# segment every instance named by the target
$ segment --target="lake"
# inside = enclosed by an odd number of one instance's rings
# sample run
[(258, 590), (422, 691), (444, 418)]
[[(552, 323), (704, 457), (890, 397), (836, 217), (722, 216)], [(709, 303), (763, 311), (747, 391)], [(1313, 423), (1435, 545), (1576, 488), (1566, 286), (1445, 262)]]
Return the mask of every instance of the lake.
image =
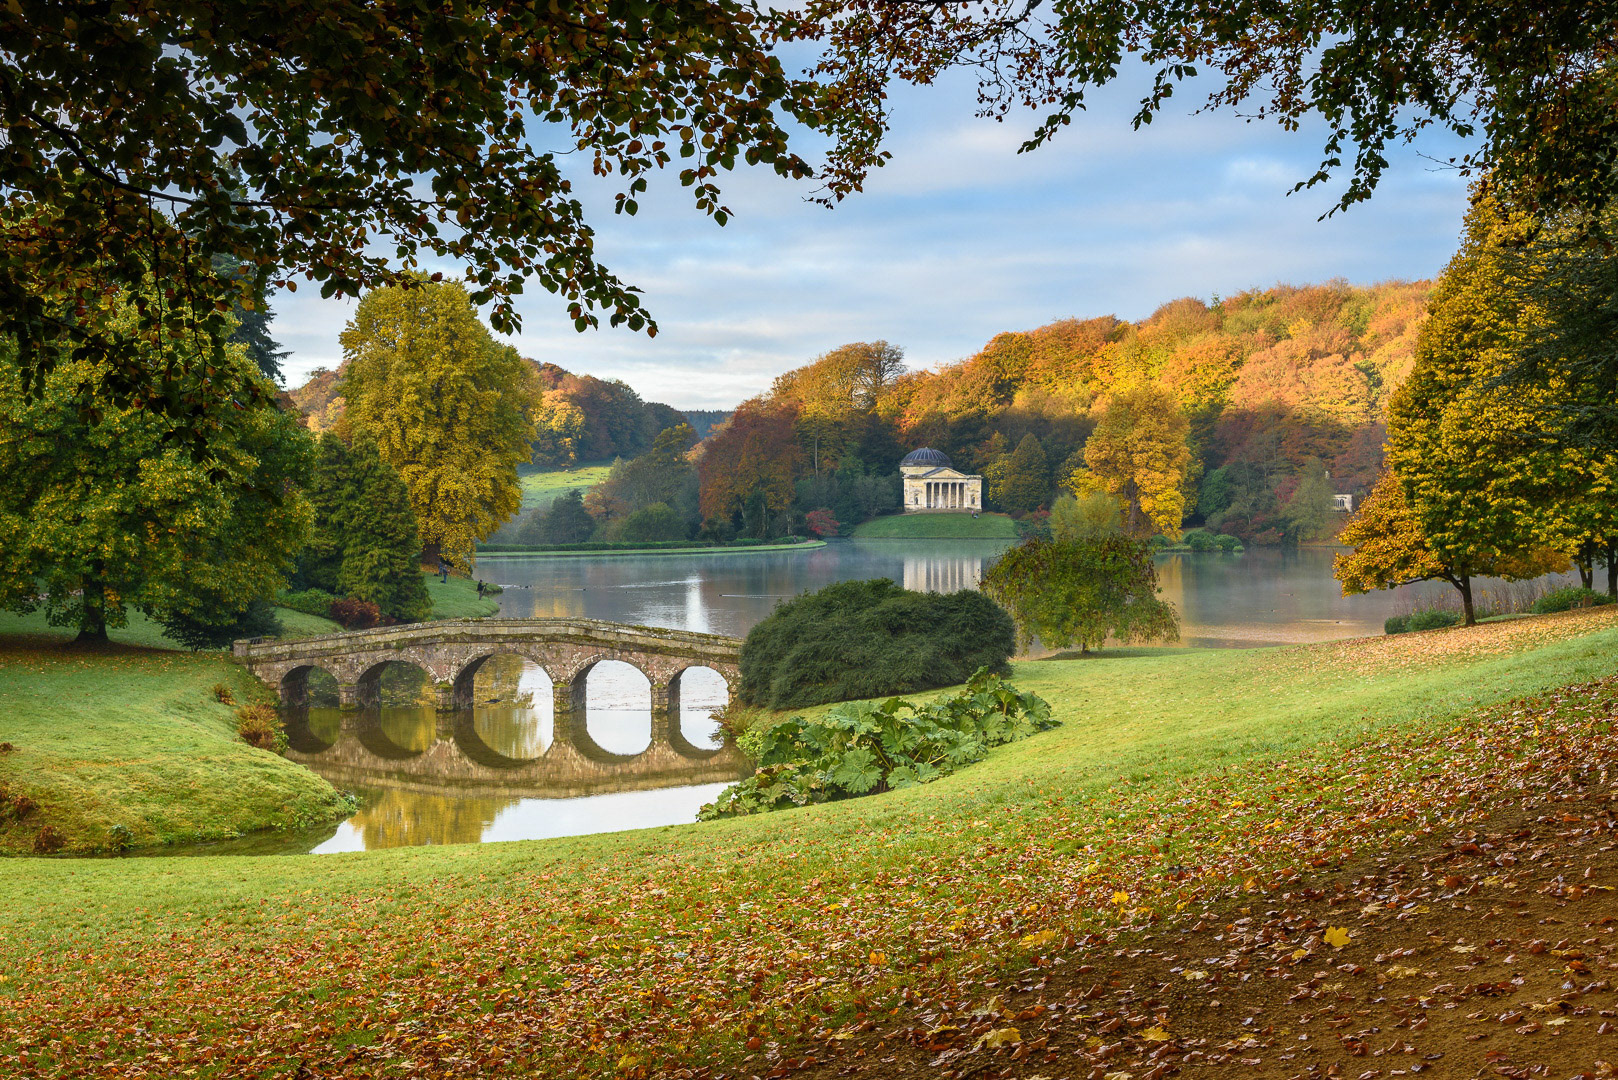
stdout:
[[(707, 669), (694, 669), (683, 681), (681, 732), (690, 752), (682, 757), (652, 760), (649, 686), (644, 676), (624, 663), (605, 662), (589, 673), (586, 747), (553, 746), (550, 682), (539, 667), (506, 656), (479, 671), (473, 710), (444, 715), (420, 704), (402, 704), (357, 714), (317, 708), (289, 715), (290, 756), (363, 799), (362, 810), (345, 822), (306, 834), (260, 838), (198, 850), (210, 852), (322, 853), (396, 846), (545, 838), (683, 823), (747, 766), (731, 750), (720, 752), (712, 712), (725, 702), (724, 682)], [(479, 561), (478, 576), (501, 585), (501, 615), (520, 618), (576, 616), (742, 637), (783, 599), (841, 580), (888, 577), (911, 589), (947, 591), (974, 587), (1006, 541), (842, 540), (814, 550), (687, 555), (550, 557), (488, 556)], [(1346, 598), (1331, 575), (1332, 549), (1260, 549), (1239, 554), (1175, 553), (1156, 558), (1163, 594), (1182, 614), (1182, 645), (1229, 648), (1305, 643), (1381, 633), (1386, 617), (1455, 593), (1447, 584), (1435, 583)], [(610, 777), (586, 758), (599, 751), (615, 756)]]

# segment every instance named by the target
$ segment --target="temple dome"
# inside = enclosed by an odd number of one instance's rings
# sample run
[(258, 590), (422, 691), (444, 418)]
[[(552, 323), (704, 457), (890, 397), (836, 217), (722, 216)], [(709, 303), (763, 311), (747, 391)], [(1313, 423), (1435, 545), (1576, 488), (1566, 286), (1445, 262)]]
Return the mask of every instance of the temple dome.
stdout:
[(932, 468), (939, 467), (949, 467), (951, 463), (949, 457), (940, 451), (927, 447), (923, 447), (911, 452), (904, 457), (900, 463), (901, 467), (916, 466)]

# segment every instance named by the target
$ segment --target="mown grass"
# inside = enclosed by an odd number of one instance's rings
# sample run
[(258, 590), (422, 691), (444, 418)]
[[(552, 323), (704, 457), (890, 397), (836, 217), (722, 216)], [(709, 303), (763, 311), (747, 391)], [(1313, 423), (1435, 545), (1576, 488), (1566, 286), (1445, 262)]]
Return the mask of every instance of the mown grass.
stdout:
[(460, 618), (481, 618), (496, 615), (499, 610), (499, 601), (493, 596), (479, 598), (476, 589), (476, 581), (479, 576), (475, 570), (473, 578), (451, 576), (444, 582), (435, 574), (426, 575), (427, 588), (432, 607), (429, 618), (433, 620)]
[[(1328, 770), (1359, 746), (1358, 769), (1383, 737), (1450, 730), (1479, 707), (1613, 673), (1618, 620), (1601, 609), (1481, 627), (1279, 650), (1185, 652), (1015, 664), (1013, 681), (1050, 699), (1064, 727), (996, 750), (985, 762), (923, 788), (746, 819), (555, 841), (388, 851), (349, 856), (38, 863), (0, 880), (0, 971), (26, 973), (0, 988), (0, 1063), (24, 1046), (71, 1061), (74, 1049), (126, 1024), (141, 1033), (114, 1038), (110, 1056), (214, 1075), (267, 1075), (249, 1054), (295, 1055), (316, 1074), (384, 1075), (405, 1057), (420, 1075), (663, 1075), (670, 1067), (726, 1063), (794, 1044), (798, 1036), (904, 1007), (906, 987), (963, 979), (987, 996), (982, 980), (1031, 962), (1022, 936), (1051, 929), (1076, 938), (1118, 914), (1073, 889), (1126, 859), (1217, 864), (1221, 821), (1210, 815), (1201, 851), (1162, 851), (1131, 831), (1131, 820), (1199, 785), (1229, 807), (1272, 806), (1292, 781), (1284, 765), (1308, 758)], [(241, 1016), (298, 1015), (297, 1031), (272, 1021), (242, 1032)], [(372, 1047), (357, 1057), (335, 1031), (363, 1032)]]
[(41, 646), (11, 637), (0, 639), (0, 738), (16, 748), (0, 755), (0, 787), (38, 805), (20, 820), (13, 811), (0, 814), (0, 853), (31, 852), (42, 825), (59, 830), (71, 851), (111, 846), (116, 825), (127, 829), (127, 842), (139, 846), (231, 837), (261, 828), (314, 824), (347, 811), (327, 782), (273, 753), (252, 748), (238, 739), (235, 707), (219, 701), (213, 687), (223, 686), (238, 706), (270, 696), (244, 669), (222, 654), (169, 652), (118, 646), (93, 652), (69, 646)]
[(984, 513), (975, 519), (968, 513), (922, 513), (890, 515), (876, 518), (856, 526), (851, 535), (859, 539), (1016, 539), (1018, 534), (1015, 522), (1004, 514)]
[(599, 462), (579, 465), (570, 469), (547, 469), (520, 473), (519, 479), (523, 492), (521, 508), (526, 510), (547, 506), (558, 496), (571, 489), (586, 489), (605, 480), (611, 468), (611, 462)]

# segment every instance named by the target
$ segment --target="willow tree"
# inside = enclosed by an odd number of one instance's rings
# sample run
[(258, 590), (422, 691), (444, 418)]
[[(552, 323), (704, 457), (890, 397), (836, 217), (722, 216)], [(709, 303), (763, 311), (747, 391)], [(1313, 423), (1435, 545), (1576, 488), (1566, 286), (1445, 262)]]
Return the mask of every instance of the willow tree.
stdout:
[(1172, 604), (1160, 599), (1155, 568), (1145, 540), (1115, 534), (1081, 536), (1062, 541), (1030, 540), (1009, 550), (984, 573), (981, 588), (1009, 611), (1017, 627), (1020, 646), (1026, 650), (1036, 639), (1048, 648), (1080, 647), (1082, 653), (1101, 648), (1109, 638), (1128, 643), (1179, 640), (1179, 617)]
[(375, 446), (380, 458), (398, 472), (409, 491), (427, 561), (440, 557), (470, 568), (475, 546), (515, 513), (522, 498), (515, 466), (529, 460), (540, 396), (532, 367), (510, 347), (497, 344), (477, 316), (466, 289), (458, 283), (421, 283), (412, 288), (388, 287), (366, 294), (340, 339), (346, 360), (341, 390), (346, 399), (346, 420), (352, 431)]

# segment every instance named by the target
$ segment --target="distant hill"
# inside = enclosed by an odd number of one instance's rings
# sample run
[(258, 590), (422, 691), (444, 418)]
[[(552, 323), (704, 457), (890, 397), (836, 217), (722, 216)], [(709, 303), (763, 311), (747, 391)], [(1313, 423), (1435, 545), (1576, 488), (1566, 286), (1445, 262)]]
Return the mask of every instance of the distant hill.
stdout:
[(695, 431), (699, 439), (706, 438), (714, 428), (728, 420), (733, 414), (734, 410), (688, 410), (683, 410), (683, 414)]

